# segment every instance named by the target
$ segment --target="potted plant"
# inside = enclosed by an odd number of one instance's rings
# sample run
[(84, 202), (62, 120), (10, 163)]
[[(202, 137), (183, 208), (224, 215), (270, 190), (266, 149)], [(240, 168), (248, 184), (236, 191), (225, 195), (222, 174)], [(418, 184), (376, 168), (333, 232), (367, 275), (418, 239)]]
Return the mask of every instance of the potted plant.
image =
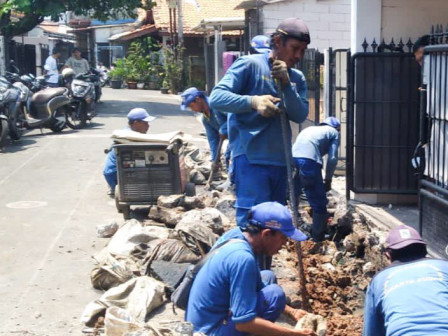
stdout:
[(126, 76), (126, 82), (129, 89), (136, 89), (139, 78), (138, 74), (134, 71), (132, 70), (128, 72)]
[(119, 59), (120, 60), (117, 60), (115, 68), (110, 71), (109, 75), (111, 79), (111, 88), (116, 89), (120, 89), (122, 86), (123, 80), (126, 74), (126, 71), (123, 65), (123, 61)]
[(169, 86), (167, 78), (164, 78), (162, 84), (161, 93), (164, 94), (168, 94), (169, 88)]

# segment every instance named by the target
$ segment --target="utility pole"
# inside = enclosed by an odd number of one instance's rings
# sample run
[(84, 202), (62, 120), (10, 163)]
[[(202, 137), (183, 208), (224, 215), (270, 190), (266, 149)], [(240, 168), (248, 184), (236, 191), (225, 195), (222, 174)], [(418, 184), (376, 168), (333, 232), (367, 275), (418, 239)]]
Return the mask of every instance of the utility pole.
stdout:
[(184, 40), (183, 35), (183, 15), (182, 4), (182, 0), (177, 0), (178, 16), (178, 41), (180, 45), (183, 45)]

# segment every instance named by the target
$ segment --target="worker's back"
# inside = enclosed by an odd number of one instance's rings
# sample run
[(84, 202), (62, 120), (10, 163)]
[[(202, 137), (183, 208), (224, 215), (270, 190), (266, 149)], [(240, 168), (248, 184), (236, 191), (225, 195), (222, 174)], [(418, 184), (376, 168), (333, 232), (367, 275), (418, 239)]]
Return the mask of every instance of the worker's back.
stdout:
[(333, 127), (326, 125), (322, 125), (318, 126), (312, 126), (305, 129), (299, 133), (293, 146), (293, 158), (305, 158), (313, 160), (322, 165), (323, 163), (322, 157), (327, 154), (332, 143), (336, 141), (338, 146), (339, 142), (339, 132)]
[[(371, 309), (365, 312), (371, 311), (373, 315), (364, 317), (365, 321), (364, 335), (374, 336), (378, 335), (397, 336), (448, 335), (448, 261), (429, 259), (421, 259), (417, 261), (395, 264), (384, 270), (374, 277), (368, 291), (366, 298)], [(374, 322), (382, 320), (382, 324)]]

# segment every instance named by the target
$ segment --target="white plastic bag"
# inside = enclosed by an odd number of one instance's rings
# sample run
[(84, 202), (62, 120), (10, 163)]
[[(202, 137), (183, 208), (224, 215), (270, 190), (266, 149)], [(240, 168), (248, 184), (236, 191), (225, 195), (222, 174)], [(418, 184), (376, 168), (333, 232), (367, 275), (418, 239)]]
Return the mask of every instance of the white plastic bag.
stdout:
[(127, 310), (116, 307), (111, 307), (106, 310), (105, 319), (105, 336), (121, 336), (129, 332), (138, 331), (144, 327), (135, 321)]

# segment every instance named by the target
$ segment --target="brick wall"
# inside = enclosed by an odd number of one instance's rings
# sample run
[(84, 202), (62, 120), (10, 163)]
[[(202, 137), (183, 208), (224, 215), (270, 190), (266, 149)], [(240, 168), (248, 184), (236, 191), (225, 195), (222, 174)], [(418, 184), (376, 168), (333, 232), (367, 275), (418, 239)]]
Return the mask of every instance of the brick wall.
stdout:
[(349, 48), (351, 35), (350, 31), (351, 23), (351, 0), (289, 0), (264, 6), (262, 15), (264, 31), (266, 33), (271, 33), (284, 18), (293, 17), (297, 17), (303, 19), (309, 27), (312, 41), (309, 48), (317, 48), (322, 51), (328, 47), (337, 48)]

